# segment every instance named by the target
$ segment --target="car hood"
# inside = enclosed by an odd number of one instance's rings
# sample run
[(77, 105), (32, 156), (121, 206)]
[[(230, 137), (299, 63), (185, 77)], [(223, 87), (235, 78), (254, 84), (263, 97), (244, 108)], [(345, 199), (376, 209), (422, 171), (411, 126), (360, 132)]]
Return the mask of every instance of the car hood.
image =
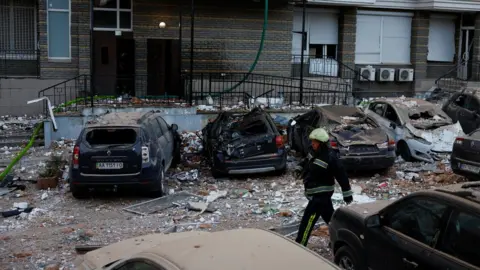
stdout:
[(359, 126), (354, 126), (352, 127), (341, 127), (334, 131), (331, 131), (332, 136), (334, 136), (340, 144), (344, 146), (357, 145), (374, 145), (384, 143), (388, 141), (388, 138), (386, 134), (381, 128), (363, 129)]
[(453, 147), (454, 142), (456, 137), (464, 135), (463, 131), (459, 122), (449, 125), (442, 126), (434, 129), (426, 130), (418, 129), (409, 123), (405, 125), (407, 128), (414, 136), (422, 138), (432, 144), (432, 151), (439, 152), (451, 152)]
[(371, 215), (376, 214), (381, 210), (395, 201), (396, 200), (380, 200), (378, 201), (373, 202), (358, 204), (353, 204), (343, 207), (342, 208), (347, 211), (349, 211), (363, 218), (365, 218)]
[(317, 254), (276, 233), (259, 229), (238, 229), (211, 233), (205, 232), (187, 232), (167, 234), (152, 234), (125, 240), (88, 253), (84, 257), (84, 264), (88, 262), (88, 267), (76, 269), (94, 269), (102, 267), (110, 262), (131, 257), (136, 254), (142, 255), (147, 254), (166, 260), (176, 267), (166, 267), (167, 270), (178, 269), (186, 270), (195, 269), (221, 269), (238, 270), (273, 269), (284, 270), (297, 268), (304, 269), (340, 269), (330, 262)]

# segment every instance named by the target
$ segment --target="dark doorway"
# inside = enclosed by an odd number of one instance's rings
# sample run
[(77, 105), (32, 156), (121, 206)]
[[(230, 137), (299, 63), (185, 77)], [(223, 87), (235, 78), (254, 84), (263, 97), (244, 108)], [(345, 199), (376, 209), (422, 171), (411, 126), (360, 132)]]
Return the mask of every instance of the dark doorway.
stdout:
[(152, 96), (168, 95), (173, 96), (171, 95), (182, 97), (183, 95), (183, 90), (181, 89), (180, 76), (180, 53), (179, 42), (178, 40), (156, 39), (147, 39), (147, 72), (148, 76), (147, 83), (147, 95)]
[(119, 38), (117, 40), (117, 82), (116, 89), (117, 94), (122, 95), (126, 95), (135, 96), (135, 43), (133, 39)]

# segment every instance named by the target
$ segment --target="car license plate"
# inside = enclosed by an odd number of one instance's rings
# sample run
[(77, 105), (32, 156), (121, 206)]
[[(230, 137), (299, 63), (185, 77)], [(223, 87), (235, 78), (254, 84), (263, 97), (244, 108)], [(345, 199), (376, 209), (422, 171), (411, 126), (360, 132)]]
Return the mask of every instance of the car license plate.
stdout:
[(474, 166), (467, 164), (460, 164), (460, 169), (466, 171), (474, 173), (479, 173), (480, 171), (480, 167)]
[(123, 163), (121, 162), (98, 162), (100, 163), (96, 163), (96, 168), (101, 170), (104, 169), (122, 169), (123, 167)]

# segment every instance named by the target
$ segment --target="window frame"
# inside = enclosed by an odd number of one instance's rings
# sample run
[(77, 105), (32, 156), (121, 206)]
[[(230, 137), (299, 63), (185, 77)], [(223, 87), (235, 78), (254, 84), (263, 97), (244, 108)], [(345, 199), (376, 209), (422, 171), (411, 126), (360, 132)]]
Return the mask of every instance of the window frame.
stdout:
[[(107, 8), (93, 7), (92, 20), (92, 26), (93, 30), (98, 31), (116, 31), (129, 32), (133, 32), (133, 0), (130, 0), (130, 9), (120, 8), (120, 1), (122, 0), (115, 0), (116, 2), (116, 8)], [(102, 27), (95, 27), (95, 22), (93, 13), (97, 11), (116, 12), (116, 27), (114, 28)], [(120, 28), (120, 12), (129, 12), (130, 14), (130, 28)]]
[[(451, 63), (455, 62), (456, 50), (456, 36), (457, 34), (456, 19), (455, 15), (446, 15), (432, 14), (429, 19), (429, 32), (427, 48), (428, 49), (427, 56), (427, 62), (431, 62), (436, 63), (434, 62), (445, 63)], [(446, 44), (443, 42), (435, 42), (431, 41), (432, 35), (432, 25), (435, 25), (431, 21), (438, 22), (438, 21), (447, 22), (453, 24), (453, 37), (448, 37), (453, 39), (449, 41), (453, 43), (452, 49), (452, 54), (450, 59), (439, 57), (437, 58), (438, 55), (431, 55), (431, 51), (436, 48), (431, 46), (438, 46), (438, 44)]]
[[(38, 22), (37, 18), (38, 14), (38, 6), (34, 4), (33, 8), (34, 14), (34, 19), (33, 17), (34, 23), (34, 54), (8, 54), (0, 55), (0, 59), (8, 60), (23, 61), (28, 61), (37, 60), (36, 57), (38, 57), (39, 52), (38, 26)], [(15, 5), (14, 6), (15, 0), (7, 0), (9, 5), (5, 6), (9, 9), (8, 13), (10, 21), (13, 21)], [(15, 25), (10, 26), (9, 33), (9, 38), (13, 41), (10, 41), (9, 47), (11, 48), (13, 43), (15, 44), (14, 38), (11, 37), (10, 34), (11, 33), (15, 32)], [(8, 49), (5, 51), (15, 51), (15, 49)]]
[[(72, 33), (71, 29), (72, 23), (71, 4), (71, 0), (67, 0), (68, 2), (68, 10), (64, 9), (50, 8), (48, 6), (48, 0), (46, 0), (46, 8), (47, 12), (46, 16), (47, 38), (47, 52), (48, 60), (51, 61), (57, 61), (55, 60), (62, 61), (71, 61), (72, 57)], [(68, 46), (69, 56), (67, 57), (54, 57), (50, 56), (50, 51), (49, 49), (50, 45), (49, 20), (50, 12), (64, 12), (62, 13), (68, 12), (69, 36), (68, 40), (69, 42)]]
[[(370, 64), (377, 65), (411, 65), (411, 56), (412, 34), (412, 25), (414, 13), (410, 12), (403, 12), (373, 11), (359, 10), (357, 15), (369, 16), (373, 16), (380, 17), (380, 35), (378, 44), (379, 48), (378, 47), (379, 53), (379, 62), (369, 61), (357, 61), (357, 49), (355, 46), (355, 58), (354, 63), (358, 65), (366, 65)], [(384, 51), (383, 53), (384, 25), (384, 21), (385, 17), (395, 17), (410, 18), (410, 28), (409, 45), (408, 47), (410, 51), (408, 60), (404, 62), (384, 62), (383, 57)], [(358, 16), (356, 20), (357, 28), (356, 32), (357, 40), (356, 45), (358, 42)]]

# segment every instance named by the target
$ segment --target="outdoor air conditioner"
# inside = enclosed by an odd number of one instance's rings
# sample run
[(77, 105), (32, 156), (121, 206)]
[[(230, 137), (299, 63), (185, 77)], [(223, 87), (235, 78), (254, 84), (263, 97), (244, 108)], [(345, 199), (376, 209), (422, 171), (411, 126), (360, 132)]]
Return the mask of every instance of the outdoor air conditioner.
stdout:
[(360, 76), (359, 80), (362, 81), (375, 81), (375, 68), (371, 67), (372, 66), (368, 66), (364, 68), (360, 68), (360, 72), (359, 76)]
[(377, 75), (377, 80), (382, 82), (387, 81), (394, 81), (395, 77), (395, 69), (391, 68), (381, 68), (380, 67), (379, 72)]
[(409, 82), (413, 81), (414, 77), (414, 69), (401, 68), (398, 70), (397, 77), (397, 81), (402, 82)]

